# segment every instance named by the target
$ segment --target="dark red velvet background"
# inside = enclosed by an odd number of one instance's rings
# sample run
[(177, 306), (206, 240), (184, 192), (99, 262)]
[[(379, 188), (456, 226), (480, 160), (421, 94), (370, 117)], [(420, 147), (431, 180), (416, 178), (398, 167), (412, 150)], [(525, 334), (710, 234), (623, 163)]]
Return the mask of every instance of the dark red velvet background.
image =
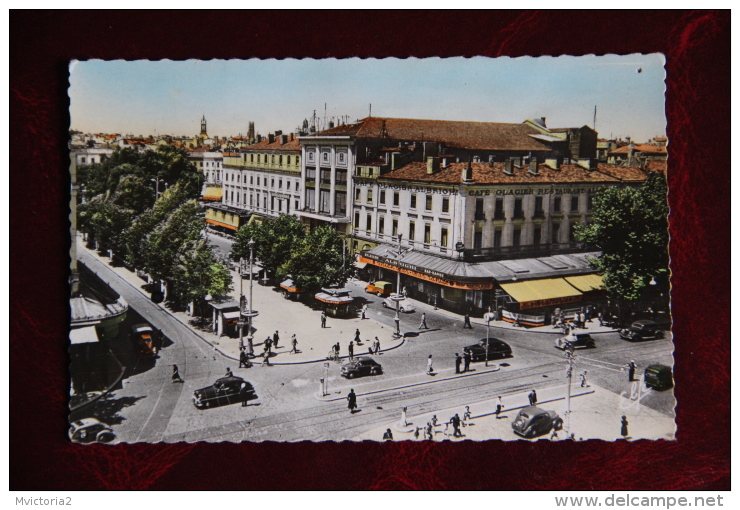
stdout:
[[(10, 11), (10, 30), (10, 271), (10, 489), (488, 489), (730, 489), (729, 303), (730, 251), (730, 11), (620, 11), (375, 12), (353, 11), (329, 12), (190, 12)], [(678, 437), (675, 442), (569, 442), (407, 443), (193, 444), (78, 447), (66, 441), (68, 288), (68, 131), (67, 67), (69, 59), (161, 59), (214, 58), (498, 56), (649, 53), (662, 52), (667, 56), (667, 95), (673, 286)]]

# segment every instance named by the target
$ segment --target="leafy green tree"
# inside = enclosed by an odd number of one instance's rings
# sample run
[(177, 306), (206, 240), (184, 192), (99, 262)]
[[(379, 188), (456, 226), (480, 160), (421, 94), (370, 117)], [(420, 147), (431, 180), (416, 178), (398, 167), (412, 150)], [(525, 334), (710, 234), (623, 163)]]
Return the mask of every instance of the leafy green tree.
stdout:
[(602, 272), (608, 296), (630, 309), (645, 293), (646, 287), (652, 279), (667, 288), (669, 272), (668, 243), (668, 212), (666, 179), (662, 173), (652, 172), (642, 187), (613, 187), (602, 190), (593, 198), (593, 214), (591, 222), (587, 225), (574, 227), (576, 239), (599, 247), (603, 253), (593, 261)]
[(249, 248), (248, 243), (250, 238), (255, 240), (254, 251), (255, 257), (259, 259), (262, 266), (271, 274), (279, 277), (286, 273), (282, 270), (291, 258), (293, 253), (307, 235), (305, 226), (294, 216), (282, 215), (275, 220), (244, 226), (237, 233), (237, 239), (232, 248), (231, 255), (232, 259), (249, 258)]
[(230, 272), (214, 255), (211, 249), (203, 239), (186, 242), (180, 249), (173, 266), (169, 298), (181, 304), (188, 303), (200, 303), (206, 295), (218, 296), (227, 294), (231, 290), (232, 278)]
[(298, 286), (303, 288), (310, 292), (318, 291), (323, 287), (337, 285), (343, 286), (346, 282), (346, 272), (344, 267), (343, 250), (343, 239), (331, 226), (320, 226), (300, 241), (295, 248), (290, 260), (282, 267), (279, 276), (291, 275)]
[(85, 204), (81, 205), (78, 211), (78, 227), (81, 231), (86, 232), (102, 247), (117, 249), (122, 239), (123, 234), (130, 224), (131, 220), (131, 212), (120, 207), (103, 196), (98, 196)]
[(111, 202), (116, 205), (131, 212), (132, 216), (138, 216), (154, 205), (155, 197), (154, 191), (145, 181), (142, 177), (134, 175), (126, 175), (121, 178), (115, 191), (111, 196)]

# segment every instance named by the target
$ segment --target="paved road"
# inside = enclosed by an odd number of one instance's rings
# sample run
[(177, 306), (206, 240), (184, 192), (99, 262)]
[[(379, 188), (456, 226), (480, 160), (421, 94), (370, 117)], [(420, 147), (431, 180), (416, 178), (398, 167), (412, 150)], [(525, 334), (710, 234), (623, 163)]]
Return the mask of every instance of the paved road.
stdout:
[[(170, 339), (155, 363), (148, 367), (141, 367), (125, 379), (123, 388), (104, 404), (115, 412), (114, 428), (120, 440), (127, 442), (247, 440), (335, 440), (352, 439), (366, 431), (397, 419), (401, 407), (406, 406), (410, 416), (487, 400), (498, 396), (564, 384), (566, 363), (561, 352), (553, 347), (556, 336), (517, 330), (491, 328), (491, 335), (512, 345), (514, 355), (499, 371), (362, 396), (358, 400), (361, 411), (351, 416), (344, 400), (326, 402), (317, 400), (318, 382), (324, 371), (323, 363), (238, 369), (194, 333), (82, 249), (80, 259), (128, 301), (132, 308)], [(473, 330), (462, 329), (462, 321), (430, 311), (426, 313), (430, 331), (418, 332), (419, 313), (401, 315), (401, 330), (409, 333), (403, 346), (378, 357), (384, 368), (384, 375), (349, 382), (339, 378), (339, 366), (332, 363), (329, 368), (329, 389), (342, 398), (351, 384), (361, 394), (363, 386), (387, 383), (387, 387), (403, 386), (403, 378), (425, 377), (427, 355), (432, 354), (437, 372), (450, 371), (454, 365), (454, 353), (486, 336), (486, 327), (476, 325)], [(624, 342), (615, 334), (597, 334), (597, 349), (578, 352), (576, 374), (588, 369), (590, 380), (617, 393), (628, 390), (626, 373), (618, 370), (631, 358), (642, 368), (654, 362), (671, 363), (672, 343), (668, 340), (639, 343)], [(234, 405), (200, 411), (191, 404), (192, 391), (211, 383), (224, 374), (227, 366), (254, 384), (259, 398), (246, 407)], [(673, 409), (673, 392), (653, 393), (643, 403), (670, 415)], [(381, 308), (379, 298), (371, 297), (371, 319), (393, 328), (394, 311)], [(170, 382), (172, 364), (177, 364), (185, 380), (183, 384)], [(482, 362), (472, 366), (480, 371)], [(360, 282), (348, 284), (361, 287)]]

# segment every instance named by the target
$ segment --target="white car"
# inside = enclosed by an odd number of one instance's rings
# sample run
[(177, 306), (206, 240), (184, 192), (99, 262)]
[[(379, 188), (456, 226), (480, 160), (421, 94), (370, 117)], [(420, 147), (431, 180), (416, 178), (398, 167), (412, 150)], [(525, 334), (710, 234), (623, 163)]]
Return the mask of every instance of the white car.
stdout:
[[(411, 302), (407, 298), (401, 297), (400, 301), (398, 301), (399, 310), (404, 313), (410, 313), (415, 312), (415, 308)], [(396, 309), (396, 294), (392, 294), (391, 296), (383, 300), (382, 305), (385, 308)]]

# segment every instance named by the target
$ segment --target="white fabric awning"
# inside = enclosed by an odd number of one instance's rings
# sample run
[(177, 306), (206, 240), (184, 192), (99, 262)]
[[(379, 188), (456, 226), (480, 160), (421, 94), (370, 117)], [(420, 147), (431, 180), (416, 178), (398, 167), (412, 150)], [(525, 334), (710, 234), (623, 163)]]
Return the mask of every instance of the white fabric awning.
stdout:
[(224, 319), (238, 319), (240, 315), (240, 311), (231, 311), (229, 312), (224, 312), (223, 315)]
[(70, 330), (70, 340), (73, 345), (77, 344), (94, 343), (98, 343), (99, 341), (96, 330), (94, 326), (89, 326), (87, 327), (77, 328)]

